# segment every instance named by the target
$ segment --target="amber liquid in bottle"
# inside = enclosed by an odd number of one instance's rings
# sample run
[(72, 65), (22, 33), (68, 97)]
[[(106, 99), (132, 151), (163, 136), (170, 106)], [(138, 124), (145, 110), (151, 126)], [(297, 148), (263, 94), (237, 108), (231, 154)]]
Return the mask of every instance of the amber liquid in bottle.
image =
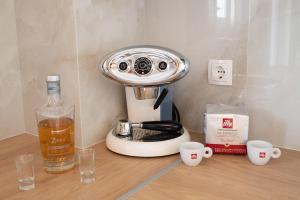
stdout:
[(74, 141), (74, 112), (75, 114), (74, 106), (65, 105), (62, 100), (60, 94), (60, 77), (57, 75), (47, 76), (47, 81), (48, 101), (46, 105), (37, 111), (37, 124), (39, 132), (40, 146), (44, 162), (44, 167), (47, 172), (52, 173), (61, 173), (69, 170), (74, 167), (74, 156), (75, 152)]
[(62, 117), (60, 118), (51, 118), (40, 121), (38, 125), (40, 142), (40, 146), (44, 160), (49, 165), (57, 165), (62, 164), (62, 165), (66, 162), (72, 162), (74, 155), (74, 122), (71, 118)]

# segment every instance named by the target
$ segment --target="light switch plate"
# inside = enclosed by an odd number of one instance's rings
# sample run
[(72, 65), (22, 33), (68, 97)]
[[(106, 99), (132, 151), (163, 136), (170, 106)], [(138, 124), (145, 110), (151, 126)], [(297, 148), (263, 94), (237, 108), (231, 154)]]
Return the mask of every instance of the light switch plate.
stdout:
[(208, 80), (209, 84), (220, 85), (232, 85), (232, 60), (209, 60), (208, 67)]

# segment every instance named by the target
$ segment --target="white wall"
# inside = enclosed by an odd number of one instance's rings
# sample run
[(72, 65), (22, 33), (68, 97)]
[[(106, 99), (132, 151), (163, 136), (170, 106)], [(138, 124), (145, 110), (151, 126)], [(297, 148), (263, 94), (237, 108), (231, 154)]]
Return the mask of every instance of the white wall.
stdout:
[(268, 140), (278, 145), (294, 149), (300, 150), (300, 137), (299, 133), (300, 127), (300, 89), (299, 85), (300, 63), (300, 1), (287, 0), (283, 1), (278, 0), (268, 1), (250, 0), (250, 7), (251, 9), (249, 27), (249, 37), (247, 45), (247, 64), (248, 68), (247, 75), (247, 104), (249, 108), (251, 119), (251, 127), (250, 125), (251, 138), (263, 139)]
[(20, 75), (20, 70), (16, 27), (15, 12), (14, 1), (8, 0), (0, 0), (0, 28), (1, 32), (0, 37), (0, 139), (2, 139), (26, 132), (25, 131), (24, 120), (23, 106), (22, 99), (22, 91)]

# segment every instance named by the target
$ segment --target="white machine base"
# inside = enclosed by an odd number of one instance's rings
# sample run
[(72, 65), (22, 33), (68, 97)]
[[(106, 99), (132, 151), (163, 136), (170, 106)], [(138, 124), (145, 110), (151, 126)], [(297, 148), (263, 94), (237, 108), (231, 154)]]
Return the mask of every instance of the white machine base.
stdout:
[(176, 138), (168, 140), (163, 141), (151, 142), (133, 141), (127, 140), (117, 137), (113, 134), (113, 129), (109, 132), (106, 138), (106, 144), (107, 148), (116, 153), (130, 156), (141, 157), (153, 157), (164, 156), (178, 153), (179, 151), (179, 146), (184, 142), (190, 141), (190, 136), (187, 130), (184, 127), (184, 133), (180, 136)]

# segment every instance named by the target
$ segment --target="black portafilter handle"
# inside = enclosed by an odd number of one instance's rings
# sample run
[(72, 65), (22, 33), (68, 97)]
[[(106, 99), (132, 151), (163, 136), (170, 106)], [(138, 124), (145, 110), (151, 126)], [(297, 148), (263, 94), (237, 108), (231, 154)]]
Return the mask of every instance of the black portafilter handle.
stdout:
[(143, 129), (146, 129), (159, 131), (172, 132), (178, 132), (182, 130), (182, 124), (179, 123), (175, 121), (169, 120), (165, 120), (163, 121), (146, 121), (141, 123)]

